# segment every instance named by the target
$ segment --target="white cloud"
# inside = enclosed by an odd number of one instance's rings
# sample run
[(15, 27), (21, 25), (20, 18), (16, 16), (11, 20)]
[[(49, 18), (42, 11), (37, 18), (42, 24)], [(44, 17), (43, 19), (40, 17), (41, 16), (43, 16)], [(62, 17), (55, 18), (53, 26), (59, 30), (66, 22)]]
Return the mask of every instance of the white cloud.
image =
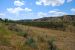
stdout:
[(0, 16), (5, 16), (5, 14), (4, 13), (0, 13)]
[(75, 12), (75, 8), (72, 8), (71, 11), (74, 12)]
[(25, 11), (30, 12), (28, 11), (32, 11), (32, 9), (26, 8), (25, 7)]
[(22, 11), (24, 10), (20, 7), (17, 7), (15, 8), (7, 8), (7, 11), (11, 13), (20, 13), (18, 12)]
[(37, 1), (36, 4), (37, 5), (42, 5), (41, 2)]
[(16, 6), (18, 7), (11, 8), (7, 8), (7, 11), (10, 13), (17, 14), (22, 11), (24, 12), (28, 12), (32, 11), (32, 9), (26, 8), (19, 7), (24, 5), (24, 1), (20, 0), (15, 0), (14, 3), (15, 7)]
[(36, 1), (36, 4), (39, 5), (44, 5), (47, 6), (45, 5), (57, 6), (64, 4), (65, 0), (40, 0)]
[(53, 10), (48, 12), (51, 16), (57, 16), (66, 15), (67, 13), (60, 11), (56, 10)]
[(5, 13), (0, 13), (0, 18), (3, 18), (7, 15)]
[(71, 0), (67, 0), (68, 3), (73, 1)]
[(7, 11), (10, 13), (17, 14), (22, 11), (24, 12), (28, 12), (32, 11), (32, 9), (26, 8), (17, 7), (15, 8), (7, 8)]
[(14, 1), (14, 3), (15, 6), (20, 6), (24, 5), (24, 1), (21, 1), (18, 0)]
[(37, 16), (42, 17), (48, 16), (47, 15), (47, 14), (42, 12), (38, 12), (37, 15)]

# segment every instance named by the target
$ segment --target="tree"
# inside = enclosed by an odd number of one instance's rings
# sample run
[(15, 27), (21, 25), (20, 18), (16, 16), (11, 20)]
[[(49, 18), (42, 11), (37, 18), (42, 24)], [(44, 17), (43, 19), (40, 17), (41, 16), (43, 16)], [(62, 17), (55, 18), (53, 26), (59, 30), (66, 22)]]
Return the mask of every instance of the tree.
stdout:
[(0, 21), (3, 21), (2, 17), (1, 19), (0, 17)]
[(6, 22), (8, 22), (8, 19), (3, 20)]

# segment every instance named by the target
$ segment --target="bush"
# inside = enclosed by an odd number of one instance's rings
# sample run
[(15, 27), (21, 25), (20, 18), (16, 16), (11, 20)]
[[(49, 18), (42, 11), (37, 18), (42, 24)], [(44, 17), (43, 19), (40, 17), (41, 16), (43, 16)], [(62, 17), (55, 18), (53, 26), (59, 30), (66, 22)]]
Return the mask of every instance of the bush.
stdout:
[(16, 26), (16, 24), (9, 24), (8, 27), (8, 29), (14, 31), (18, 32), (23, 31), (21, 29)]
[(59, 30), (64, 30), (65, 29), (65, 25), (64, 22), (24, 22), (26, 23), (21, 23), (25, 25), (26, 25), (39, 27), (44, 28), (49, 28)]
[(49, 46), (48, 49), (51, 50), (57, 50), (57, 48), (55, 44), (55, 39), (53, 38), (47, 41), (47, 42)]
[(29, 36), (27, 35), (29, 34), (25, 32), (23, 35), (25, 37)]
[(35, 40), (32, 38), (28, 38), (26, 42), (26, 44), (34, 48), (36, 48)]
[(24, 37), (26, 37), (28, 36), (28, 33), (24, 32), (22, 32), (22, 31), (17, 34)]
[(42, 37), (38, 36), (38, 41), (41, 42), (45, 42), (45, 39)]

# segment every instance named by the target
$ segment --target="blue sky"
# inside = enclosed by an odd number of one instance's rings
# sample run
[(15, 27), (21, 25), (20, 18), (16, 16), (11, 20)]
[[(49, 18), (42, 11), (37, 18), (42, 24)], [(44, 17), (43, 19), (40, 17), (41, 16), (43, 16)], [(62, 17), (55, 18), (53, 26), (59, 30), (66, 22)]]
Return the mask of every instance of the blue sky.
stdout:
[(15, 20), (22, 19), (33, 19), (45, 17), (55, 16), (68, 15), (72, 15), (73, 14), (74, 16), (75, 12), (75, 0), (0, 0), (0, 18), (6, 18)]

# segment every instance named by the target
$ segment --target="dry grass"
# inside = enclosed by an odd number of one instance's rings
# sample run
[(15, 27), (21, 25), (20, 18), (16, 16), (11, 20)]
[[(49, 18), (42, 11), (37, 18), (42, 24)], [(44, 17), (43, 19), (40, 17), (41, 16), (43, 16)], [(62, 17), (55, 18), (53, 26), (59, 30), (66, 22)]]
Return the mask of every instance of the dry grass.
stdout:
[[(8, 27), (2, 24), (0, 26), (0, 38), (6, 39), (7, 39), (10, 44), (6, 45), (5, 44), (3, 45), (0, 44), (0, 50), (48, 50), (49, 46), (49, 43), (48, 45), (47, 41), (52, 40), (54, 40), (54, 44), (58, 47), (56, 48), (59, 48), (59, 50), (75, 50), (75, 33), (67, 32), (69, 31), (65, 32), (56, 30), (53, 30), (45, 28), (32, 27), (32, 26), (18, 25), (17, 23), (17, 27), (23, 30), (23, 31), (28, 33), (27, 38), (26, 38), (22, 36), (17, 35), (18, 32), (12, 31), (6, 28)], [(34, 44), (36, 44), (36, 48), (34, 48), (26, 44), (25, 44), (28, 39), (28, 38), (32, 38), (35, 42)], [(1, 39), (0, 40), (1, 42)]]
[(27, 32), (31, 34), (28, 34), (33, 37), (34, 37), (34, 39), (38, 40), (36, 39), (41, 37), (45, 40), (49, 39), (50, 38), (54, 38), (55, 39), (55, 43), (59, 49), (64, 50), (75, 50), (75, 33), (67, 32), (60, 31), (56, 30), (54, 30), (43, 28), (34, 27), (28, 26), (18, 25), (19, 27), (26, 31), (29, 31)]

